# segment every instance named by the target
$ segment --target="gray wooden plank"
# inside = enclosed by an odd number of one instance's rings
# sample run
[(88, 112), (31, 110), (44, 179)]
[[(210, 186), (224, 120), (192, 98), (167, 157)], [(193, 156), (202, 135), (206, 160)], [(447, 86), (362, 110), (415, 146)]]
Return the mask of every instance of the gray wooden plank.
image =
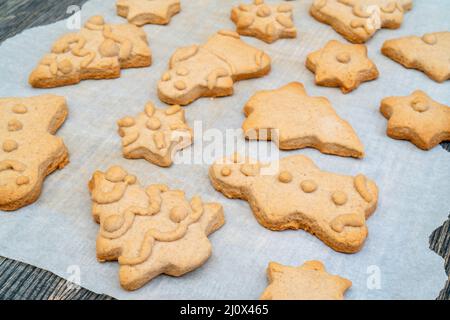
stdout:
[[(97, 294), (82, 288), (78, 290), (68, 290), (67, 281), (49, 272), (30, 265), (9, 259), (0, 257), (0, 299), (113, 299), (110, 297)], [(0, 0), (0, 43), (6, 39), (15, 35), (28, 28), (41, 25), (49, 24), (68, 17), (67, 8), (71, 5), (83, 5), (88, 0)], [(430, 235), (430, 248), (443, 257), (447, 274), (450, 272), (450, 219)], [(450, 300), (450, 280), (446, 284), (437, 299)], [(441, 147), (450, 152), (450, 143), (442, 143)]]

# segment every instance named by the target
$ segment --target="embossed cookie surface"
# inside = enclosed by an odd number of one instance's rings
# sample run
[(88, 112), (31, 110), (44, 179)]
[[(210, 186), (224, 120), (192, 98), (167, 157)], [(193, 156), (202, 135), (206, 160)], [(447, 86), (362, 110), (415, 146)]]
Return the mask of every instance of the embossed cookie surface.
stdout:
[(322, 262), (318, 261), (307, 261), (302, 266), (296, 267), (287, 266), (274, 262), (270, 262), (267, 270), (267, 274), (269, 282), (268, 286), (260, 298), (262, 300), (344, 300), (344, 294), (352, 285), (351, 281), (336, 275), (332, 275), (327, 272)]
[(412, 9), (413, 0), (314, 0), (310, 10), (310, 14), (319, 21), (330, 25), (336, 31), (346, 38), (349, 41), (355, 43), (363, 43), (370, 39), (380, 28), (398, 29), (401, 26), (405, 12)]
[(377, 68), (373, 62), (367, 57), (367, 48), (365, 45), (351, 44), (344, 44), (338, 41), (332, 40), (327, 43), (325, 47), (308, 55), (306, 65), (308, 69), (315, 73), (315, 81), (317, 85), (332, 87), (339, 87), (343, 93), (348, 93), (356, 89), (363, 82), (374, 80), (378, 77), (379, 73)]
[[(302, 84), (297, 82), (293, 82), (278, 89), (261, 91), (252, 96), (243, 109), (247, 117), (242, 126), (247, 139), (269, 140), (274, 139), (280, 149), (298, 149), (308, 147), (313, 147), (324, 153), (360, 158), (364, 157), (364, 149), (362, 144), (350, 124), (338, 116), (328, 100), (323, 97), (309, 97), (306, 93)], [(272, 134), (268, 133), (273, 129), (278, 130)]]
[(383, 45), (382, 49), (382, 53), (397, 62), (408, 68), (413, 68), (424, 72), (430, 78), (438, 82), (443, 82), (450, 79), (450, 32), (439, 32), (426, 34), (421, 37), (413, 36), (405, 37), (386, 41)]
[(54, 43), (50, 54), (46, 54), (30, 75), (29, 82), (33, 87), (47, 88), (75, 84), (86, 79), (107, 79), (120, 77), (120, 68), (144, 67), (151, 65), (151, 53), (147, 43), (146, 34), (142, 29), (131, 24), (122, 24), (118, 25), (106, 24), (102, 16), (92, 16), (79, 32), (66, 34)]
[(380, 111), (388, 120), (387, 131), (387, 135), (395, 139), (409, 140), (418, 147), (424, 150), (429, 150), (441, 142), (450, 140), (450, 107), (439, 103), (431, 99), (425, 92), (419, 90), (414, 92), (410, 96), (400, 97), (391, 97), (383, 99), (381, 103)]
[(280, 160), (277, 169), (276, 163), (265, 164), (247, 159), (235, 155), (229, 159), (223, 159), (216, 162), (210, 167), (209, 174), (213, 187), (229, 198), (238, 198), (248, 201), (258, 222), (267, 228), (272, 230), (303, 229), (315, 235), (334, 250), (349, 253), (356, 252), (360, 250), (367, 236), (366, 220), (376, 209), (378, 194), (377, 185), (363, 175), (347, 176), (321, 171), (308, 157), (300, 155), (290, 156)]
[(270, 57), (262, 51), (249, 45), (242, 41), (236, 32), (223, 30), (214, 35), (203, 45), (194, 45), (177, 49), (171, 58), (169, 64), (169, 70), (164, 73), (158, 85), (158, 96), (164, 102), (171, 104), (186, 105), (201, 97), (216, 97), (232, 95), (234, 82), (245, 79), (265, 76), (270, 70)]
[(119, 133), (122, 138), (123, 153), (124, 157), (132, 159), (143, 158), (150, 162), (163, 167), (170, 166), (175, 152), (192, 144), (192, 130), (186, 123), (184, 113), (180, 106), (175, 105), (167, 108), (165, 110), (156, 108), (150, 101), (145, 107), (145, 111), (134, 117), (126, 117), (118, 121)]
[(267, 4), (262, 0), (254, 0), (252, 4), (241, 4), (238, 6), (233, 8), (231, 12), (231, 20), (235, 23), (237, 27), (236, 31), (241, 35), (252, 36), (269, 43), (271, 43), (281, 38), (296, 38), (297, 32), (293, 22), (292, 10), (292, 6), (285, 3), (271, 4)]
[(116, 2), (117, 14), (127, 19), (130, 23), (141, 26), (145, 24), (169, 24), (171, 17), (178, 13), (181, 9), (180, 0), (119, 0)]
[(52, 95), (43, 95), (27, 98), (0, 98), (0, 210), (15, 210), (32, 203), (39, 197), (45, 177), (57, 169), (63, 168), (68, 162), (68, 152), (61, 138), (53, 136), (66, 119), (68, 111), (64, 97)]
[(121, 286), (128, 290), (138, 289), (154, 278), (161, 274), (180, 276), (197, 268), (204, 264), (211, 254), (211, 245), (207, 236), (221, 227), (224, 223), (223, 207), (217, 203), (205, 203), (197, 195), (189, 201), (181, 190), (170, 190), (167, 186), (154, 184), (144, 188), (137, 181), (135, 176), (128, 174), (122, 167), (114, 166), (103, 172), (95, 172), (89, 184), (93, 204), (92, 211), (95, 221), (101, 225), (97, 238), (97, 260), (102, 261), (109, 261), (118, 260), (120, 266), (119, 277)]

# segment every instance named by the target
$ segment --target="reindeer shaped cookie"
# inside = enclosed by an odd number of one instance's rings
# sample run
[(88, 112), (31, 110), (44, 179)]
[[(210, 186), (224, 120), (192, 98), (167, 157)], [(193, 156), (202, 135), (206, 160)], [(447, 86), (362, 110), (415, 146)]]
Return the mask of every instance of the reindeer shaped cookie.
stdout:
[(46, 88), (75, 84), (85, 79), (107, 79), (120, 77), (120, 68), (144, 67), (151, 65), (151, 53), (147, 43), (146, 34), (142, 29), (131, 24), (112, 25), (106, 24), (102, 16), (92, 16), (79, 32), (66, 34), (54, 43), (50, 54), (45, 55), (29, 77), (29, 82), (33, 87)]
[(319, 21), (328, 24), (349, 41), (355, 43), (363, 43), (369, 40), (375, 34), (378, 29), (383, 28), (396, 29), (400, 27), (402, 23), (404, 13), (412, 8), (412, 0), (314, 0), (310, 10), (312, 16)]
[(300, 155), (290, 156), (282, 159), (277, 163), (265, 164), (249, 159), (243, 159), (236, 154), (230, 158), (219, 160), (210, 167), (209, 174), (213, 187), (229, 198), (238, 198), (248, 201), (258, 222), (267, 228), (272, 230), (303, 229), (315, 235), (334, 250), (347, 253), (353, 253), (360, 250), (368, 234), (366, 220), (376, 209), (378, 194), (377, 185), (363, 175), (347, 176), (321, 171), (308, 157)]
[(69, 155), (62, 139), (53, 135), (65, 121), (68, 111), (64, 97), (52, 95), (44, 95), (27, 98), (0, 98), (0, 128), (1, 132), (0, 149), (0, 210), (15, 210), (34, 202), (40, 195), (44, 178), (55, 170), (63, 168), (69, 161)]
[(262, 51), (249, 45), (242, 41), (236, 32), (223, 30), (214, 35), (203, 45), (194, 45), (177, 49), (171, 58), (169, 64), (169, 70), (164, 73), (158, 85), (158, 95), (161, 100), (169, 104), (186, 105), (201, 97), (218, 97), (232, 95), (234, 82), (245, 79), (265, 76), (270, 70), (271, 61), (269, 56)]
[(100, 229), (97, 239), (97, 257), (99, 261), (119, 260), (120, 268), (120, 283), (126, 290), (136, 290), (154, 278), (161, 274), (180, 276), (199, 267), (204, 264), (211, 254), (211, 245), (207, 236), (221, 227), (224, 223), (223, 207), (217, 203), (205, 203), (196, 195), (190, 202), (186, 199), (183, 191), (177, 190), (170, 190), (166, 185), (154, 185), (144, 188), (138, 184), (136, 177), (129, 174), (119, 166), (113, 166), (105, 172), (96, 171), (89, 184), (93, 204), (92, 211), (95, 221), (100, 224)]

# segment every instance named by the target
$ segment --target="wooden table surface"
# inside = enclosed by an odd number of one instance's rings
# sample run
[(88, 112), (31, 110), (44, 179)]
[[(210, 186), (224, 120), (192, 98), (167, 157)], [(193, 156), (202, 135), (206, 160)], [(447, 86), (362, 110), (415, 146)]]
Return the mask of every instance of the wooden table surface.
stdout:
[[(57, 300), (76, 299), (92, 299), (107, 300), (112, 298), (108, 296), (94, 293), (83, 288), (73, 289), (68, 282), (52, 273), (24, 263), (5, 258), (0, 256), (0, 299), (53, 299)], [(52, 23), (68, 17), (67, 8), (71, 5), (83, 5), (87, 0), (0, 0), (0, 44), (6, 39), (15, 35), (28, 28)], [(450, 218), (430, 235), (430, 249), (443, 257), (443, 265), (448, 276), (450, 273)], [(444, 300), (450, 300), (450, 281), (446, 281), (441, 292), (437, 294), (437, 299)], [(443, 143), (442, 147), (450, 152), (450, 143)]]

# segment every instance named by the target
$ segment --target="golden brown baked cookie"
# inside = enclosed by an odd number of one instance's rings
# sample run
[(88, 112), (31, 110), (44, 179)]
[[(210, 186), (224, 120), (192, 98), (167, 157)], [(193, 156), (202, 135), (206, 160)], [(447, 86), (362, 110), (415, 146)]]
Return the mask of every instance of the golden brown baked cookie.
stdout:
[(165, 274), (173, 276), (180, 276), (197, 268), (204, 264), (211, 254), (211, 245), (207, 236), (221, 227), (224, 223), (223, 207), (217, 203), (205, 203), (197, 195), (188, 202), (182, 190), (170, 190), (167, 186), (154, 184), (144, 188), (137, 181), (135, 176), (128, 174), (122, 167), (114, 166), (104, 172), (96, 171), (89, 183), (89, 188), (93, 203), (92, 211), (95, 221), (100, 224), (100, 228), (97, 239), (97, 259), (101, 262), (118, 260), (120, 266), (119, 277), (121, 286), (127, 290), (136, 290), (160, 274)]
[(243, 159), (235, 154), (234, 156), (216, 161), (210, 168), (209, 175), (213, 187), (229, 198), (236, 198), (248, 201), (255, 216), (259, 223), (270, 230), (303, 229), (313, 234), (334, 250), (347, 253), (353, 253), (360, 250), (368, 234), (366, 223), (366, 219), (375, 211), (378, 198), (378, 190), (376, 184), (371, 180), (360, 174), (354, 177), (335, 174), (322, 171), (306, 156), (296, 155), (283, 158), (278, 163), (266, 164), (249, 159)]
[(348, 93), (356, 89), (363, 82), (370, 81), (378, 78), (379, 73), (375, 64), (368, 58), (366, 45), (357, 44), (345, 44), (332, 40), (327, 43), (325, 47), (308, 55), (306, 62), (306, 67), (315, 74), (315, 81), (317, 85), (331, 87), (339, 87), (343, 93)]
[(116, 25), (106, 24), (102, 16), (92, 16), (78, 33), (70, 33), (63, 36), (54, 43), (50, 54), (46, 54), (29, 76), (29, 82), (33, 87), (46, 88), (75, 84), (86, 79), (103, 79), (118, 78), (120, 74), (120, 69), (151, 66), (151, 52), (148, 46), (146, 34), (142, 29), (131, 24), (122, 24)]
[(450, 140), (450, 107), (439, 103), (433, 100), (423, 91), (417, 90), (409, 96), (401, 97), (389, 97), (382, 100), (380, 108), (381, 112), (388, 121), (387, 132), (388, 136), (395, 139), (408, 140), (423, 150), (428, 150), (434, 147), (441, 142)]
[(62, 169), (69, 161), (69, 155), (62, 138), (55, 136), (56, 131), (62, 126), (69, 112), (64, 97), (52, 95), (42, 95), (28, 98), (0, 98), (0, 134), (1, 138), (0, 151), (0, 209), (9, 211), (18, 209), (36, 201), (40, 194), (45, 177), (57, 169)]
[(297, 34), (297, 31), (293, 22), (292, 7), (290, 4), (283, 3), (271, 4), (264, 3), (264, 0), (254, 0), (252, 4), (241, 4), (233, 8), (231, 12), (231, 19), (237, 26), (236, 32), (242, 35), (255, 37), (268, 43), (272, 43), (281, 38), (295, 38)]
[(246, 118), (242, 126), (247, 139), (268, 140), (274, 140), (280, 149), (286, 150), (313, 147), (323, 153), (360, 158), (364, 157), (364, 148), (350, 124), (338, 116), (326, 97), (311, 97), (306, 94), (303, 84), (296, 82), (292, 82), (278, 89), (259, 91), (251, 97), (244, 107)]
[(186, 105), (201, 97), (218, 97), (232, 95), (234, 82), (241, 80), (264, 76), (270, 71), (271, 63), (270, 57), (262, 51), (247, 44), (241, 40), (239, 34), (233, 31), (222, 30), (209, 38), (205, 45), (194, 45), (177, 49), (171, 58), (169, 64), (169, 70), (164, 73), (158, 85), (158, 96), (164, 103), (171, 104)]
[(186, 123), (184, 112), (180, 106), (176, 105), (166, 108), (165, 110), (156, 108), (151, 102), (148, 102), (143, 112), (134, 117), (126, 117), (118, 121), (119, 130), (119, 134), (122, 138), (123, 154), (125, 158), (134, 159), (143, 158), (150, 162), (159, 166), (166, 167), (171, 165), (173, 161), (172, 159), (176, 152), (192, 144), (193, 136), (192, 130)]
[(318, 21), (328, 24), (349, 41), (353, 43), (364, 43), (370, 39), (380, 28), (396, 29), (400, 27), (403, 21), (403, 16), (405, 12), (412, 9), (413, 0), (314, 0), (309, 13)]
[(302, 266), (296, 267), (287, 266), (274, 262), (270, 262), (267, 271), (269, 285), (260, 298), (262, 300), (344, 300), (344, 294), (352, 285), (351, 281), (336, 275), (332, 275), (327, 272), (322, 262), (318, 261), (307, 261)]
[(421, 37), (413, 36), (405, 37), (386, 41), (383, 45), (382, 49), (382, 53), (388, 57), (408, 68), (413, 68), (424, 72), (430, 78), (438, 82), (443, 82), (450, 79), (450, 30), (443, 32), (439, 32), (426, 34)]
[(116, 5), (118, 15), (127, 19), (129, 23), (139, 26), (147, 24), (159, 24), (164, 25), (169, 23), (171, 18), (181, 10), (180, 0), (117, 0)]

